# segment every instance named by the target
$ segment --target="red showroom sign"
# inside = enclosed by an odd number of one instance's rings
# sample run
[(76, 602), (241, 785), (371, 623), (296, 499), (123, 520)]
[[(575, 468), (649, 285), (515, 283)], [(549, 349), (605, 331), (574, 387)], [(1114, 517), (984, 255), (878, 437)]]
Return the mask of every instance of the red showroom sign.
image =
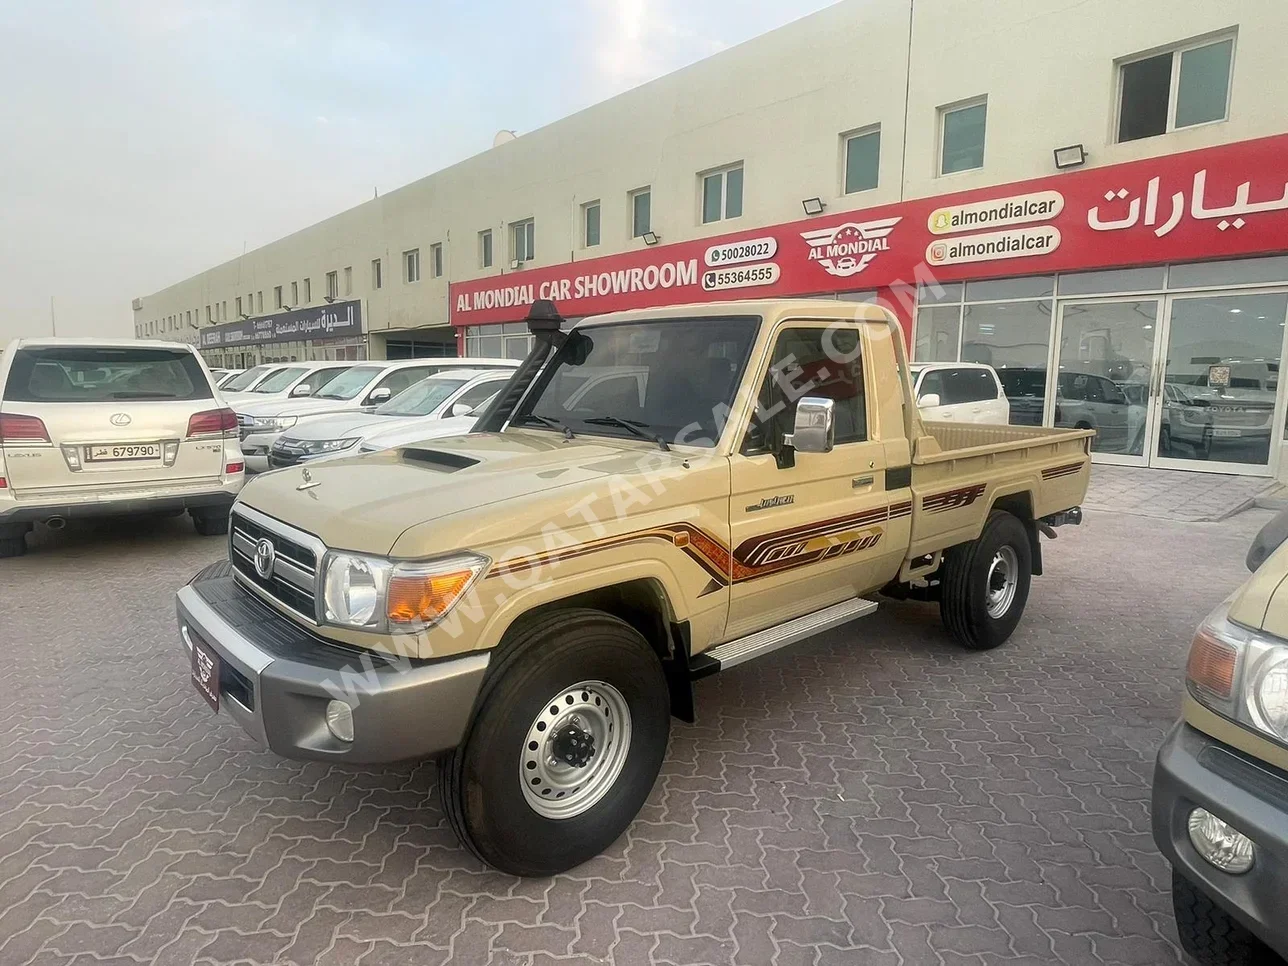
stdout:
[(567, 317), (678, 303), (872, 289), (920, 281), (1009, 276), (1239, 256), (1288, 249), (1288, 135), (1284, 135), (863, 210), (833, 214), (781, 225), (453, 284), (449, 290), (454, 326), (521, 320), (533, 299), (553, 298)]

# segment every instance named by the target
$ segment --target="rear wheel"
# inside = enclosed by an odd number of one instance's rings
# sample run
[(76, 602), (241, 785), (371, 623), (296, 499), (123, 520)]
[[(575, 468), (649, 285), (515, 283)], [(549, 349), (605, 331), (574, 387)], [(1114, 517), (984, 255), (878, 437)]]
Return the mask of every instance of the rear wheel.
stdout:
[(1181, 945), (1185, 952), (1202, 966), (1269, 966), (1284, 962), (1275, 956), (1248, 930), (1178, 872), (1173, 871), (1172, 897), (1176, 924)]
[(190, 511), (194, 527), (198, 534), (204, 536), (212, 536), (227, 535), (229, 528), (229, 511), (225, 508), (215, 510), (203, 509)]
[(991, 513), (979, 538), (971, 543), (952, 548), (946, 553), (941, 583), (941, 616), (946, 627), (961, 644), (970, 650), (989, 650), (1008, 640), (1021, 618), (1030, 591), (1032, 554), (1028, 531), (1020, 520), (1009, 512), (999, 510)]
[(547, 876), (566, 871), (596, 856), (615, 841), (629, 825), (651, 792), (666, 750), (670, 716), (668, 690), (658, 656), (638, 632), (615, 617), (593, 610), (570, 610), (544, 616), (525, 625), (498, 649), (480, 695), (473, 722), (462, 744), (439, 764), (439, 790), (449, 823), (465, 845), (486, 862), (503, 871), (525, 876)]

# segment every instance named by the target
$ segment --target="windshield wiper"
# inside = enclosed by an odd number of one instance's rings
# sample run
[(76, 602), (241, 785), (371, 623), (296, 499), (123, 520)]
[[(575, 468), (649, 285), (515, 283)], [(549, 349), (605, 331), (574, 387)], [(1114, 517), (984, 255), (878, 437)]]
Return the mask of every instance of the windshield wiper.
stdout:
[(657, 443), (662, 451), (669, 452), (670, 447), (662, 436), (642, 431), (651, 427), (648, 423), (629, 420), (612, 415), (600, 416), (581, 420), (585, 423), (595, 425), (613, 425), (624, 429), (639, 438), (650, 440)]
[(562, 431), (565, 438), (570, 440), (576, 438), (573, 432), (569, 427), (562, 425), (556, 420), (533, 413), (528, 413), (518, 417), (521, 420), (534, 420), (544, 425), (549, 428)]

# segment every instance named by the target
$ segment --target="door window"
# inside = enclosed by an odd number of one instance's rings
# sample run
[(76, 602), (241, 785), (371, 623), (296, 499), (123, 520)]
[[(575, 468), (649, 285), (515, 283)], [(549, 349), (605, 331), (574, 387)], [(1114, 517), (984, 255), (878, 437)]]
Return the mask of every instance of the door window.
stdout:
[(960, 404), (997, 399), (997, 387), (992, 373), (984, 369), (971, 369), (960, 368), (943, 370), (944, 393), (941, 397), (942, 404)]
[(430, 367), (415, 367), (396, 370), (392, 372), (379, 382), (372, 390), (386, 388), (390, 390), (392, 398), (411, 386), (432, 374), (436, 370)]
[[(454, 401), (453, 406), (463, 404), (476, 408), (483, 402), (497, 392), (500, 383), (505, 380), (494, 379), (478, 384), (467, 389)], [(449, 410), (445, 415), (451, 415)]]
[(806, 396), (832, 399), (835, 404), (835, 445), (867, 440), (866, 402), (859, 333), (854, 329), (797, 328), (783, 330), (776, 341), (770, 365), (759, 393), (757, 410), (744, 442), (743, 454), (777, 450), (785, 437), (793, 433), (797, 401)]

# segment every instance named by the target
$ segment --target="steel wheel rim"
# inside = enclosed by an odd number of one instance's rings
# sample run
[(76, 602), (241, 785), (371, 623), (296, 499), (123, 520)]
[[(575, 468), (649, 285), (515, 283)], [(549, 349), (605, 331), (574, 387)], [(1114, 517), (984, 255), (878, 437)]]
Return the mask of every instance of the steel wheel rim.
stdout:
[[(628, 702), (616, 688), (606, 682), (591, 680), (572, 685), (549, 698), (525, 735), (519, 763), (519, 779), (527, 804), (541, 817), (562, 821), (581, 815), (599, 803), (613, 787), (625, 766), (631, 744), (631, 720)], [(585, 764), (575, 763), (588, 754)], [(594, 750), (586, 745), (587, 735)]]
[(986, 604), (988, 615), (995, 619), (1002, 617), (1008, 612), (1016, 596), (1019, 580), (1019, 567), (1018, 558), (1014, 548), (1008, 545), (998, 549), (990, 565), (986, 582)]

